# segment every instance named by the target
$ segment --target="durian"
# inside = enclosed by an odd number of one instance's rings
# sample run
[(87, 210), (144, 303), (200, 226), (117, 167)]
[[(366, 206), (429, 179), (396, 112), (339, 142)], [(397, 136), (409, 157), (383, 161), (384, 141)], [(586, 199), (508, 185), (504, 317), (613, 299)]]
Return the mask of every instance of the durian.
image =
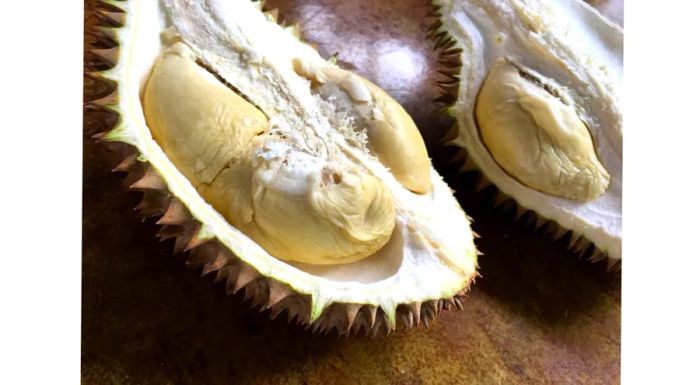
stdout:
[(495, 204), (502, 205), (516, 201), (518, 218), (532, 209), (536, 228), (547, 227), (556, 240), (570, 233), (570, 247), (576, 251), (589, 253), (592, 260), (607, 258), (609, 267), (618, 266), (621, 259), (622, 193), (622, 65), (623, 29), (580, 0), (433, 0), (432, 16), (436, 19), (429, 32), (439, 52), (443, 78), (438, 81), (444, 93), (438, 100), (455, 120), (455, 135), (448, 144), (464, 149), (462, 170), (480, 172), (483, 176), (479, 189), (494, 183), (498, 190)]
[(119, 114), (117, 125), (97, 137), (108, 144), (124, 146), (128, 154), (115, 170), (128, 172), (129, 187), (146, 192), (139, 207), (145, 216), (157, 216), (162, 238), (175, 238), (175, 251), (190, 250), (189, 264), (226, 281), (229, 293), (243, 289), (254, 305), (270, 310), (271, 317), (286, 311), (288, 318), (317, 331), (347, 334), (363, 331), (371, 334), (430, 322), (440, 310), (456, 307), (477, 275), (477, 255), (469, 220), (431, 163), (419, 131), (404, 109), (376, 85), (323, 59), (313, 48), (300, 40), (294, 30), (278, 24), (273, 13), (263, 11), (263, 4), (247, 0), (144, 0), (136, 1), (105, 1), (110, 15), (120, 15), (114, 28), (106, 29), (119, 44), (119, 49), (105, 53), (115, 64), (97, 75), (116, 84), (116, 92), (94, 103)]

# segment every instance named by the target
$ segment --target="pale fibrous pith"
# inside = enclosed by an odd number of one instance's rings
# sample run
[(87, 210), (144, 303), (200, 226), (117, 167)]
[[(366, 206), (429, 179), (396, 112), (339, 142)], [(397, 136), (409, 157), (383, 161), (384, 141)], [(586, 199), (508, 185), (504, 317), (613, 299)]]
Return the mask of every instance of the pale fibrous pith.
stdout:
[(498, 190), (498, 204), (514, 200), (519, 217), (531, 209), (536, 215), (536, 227), (549, 223), (556, 240), (570, 232), (570, 246), (580, 252), (588, 250), (591, 243), (596, 247), (590, 258), (597, 260), (607, 255), (609, 264), (615, 265), (621, 258), (622, 125), (621, 98), (622, 63), (622, 29), (579, 0), (542, 1), (538, 0), (432, 0), (434, 21), (429, 34), (440, 54), (443, 78), (438, 81), (444, 93), (438, 100), (455, 119), (456, 135), (449, 143), (465, 150), (464, 171), (478, 171), (483, 177), (479, 187), (494, 184)]
[(476, 276), (476, 252), (468, 218), (433, 167), (416, 126), (400, 105), (376, 85), (321, 58), (313, 48), (299, 40), (294, 29), (277, 24), (273, 13), (263, 12), (261, 2), (212, 0), (200, 1), (109, 1), (114, 11), (122, 9), (121, 27), (109, 30), (120, 45), (114, 66), (97, 74), (115, 83), (116, 92), (95, 104), (119, 113), (118, 125), (98, 137), (107, 143), (126, 146), (128, 154), (114, 170), (128, 172), (127, 185), (145, 193), (138, 207), (144, 216), (159, 216), (160, 238), (174, 238), (176, 251), (191, 251), (190, 264), (227, 282), (227, 292), (243, 290), (254, 305), (270, 310), (273, 317), (285, 311), (289, 319), (319, 331), (337, 330), (339, 334), (391, 331), (399, 325), (413, 326), (430, 321), (441, 310), (460, 306), (459, 301)]

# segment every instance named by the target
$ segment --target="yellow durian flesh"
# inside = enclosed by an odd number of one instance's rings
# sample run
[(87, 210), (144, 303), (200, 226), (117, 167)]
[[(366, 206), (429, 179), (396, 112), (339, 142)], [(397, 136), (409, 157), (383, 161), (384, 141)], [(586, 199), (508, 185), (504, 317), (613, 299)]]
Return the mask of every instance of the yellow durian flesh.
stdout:
[(372, 255), (388, 241), (394, 228), (395, 209), (388, 188), (377, 178), (358, 167), (336, 160), (322, 159), (295, 149), (281, 136), (270, 133), (268, 118), (252, 104), (231, 90), (195, 62), (187, 46), (177, 42), (173, 47), (163, 52), (155, 64), (145, 89), (144, 108), (147, 123), (155, 139), (178, 168), (207, 200), (233, 225), (249, 236), (277, 258), (313, 264), (334, 264), (354, 262)]
[(412, 119), (399, 103), (377, 86), (358, 75), (333, 66), (317, 66), (297, 58), (294, 62), (295, 71), (310, 80), (312, 91), (323, 99), (332, 101), (336, 108), (352, 117), (358, 128), (366, 129), (368, 149), (386, 166), (404, 187), (418, 194), (425, 194), (431, 191), (430, 172), (430, 162), (425, 144), (419, 131)]
[(492, 65), (476, 101), (476, 115), (482, 140), (494, 158), (505, 171), (525, 185), (545, 193), (582, 202), (593, 200), (604, 193), (610, 181), (610, 176), (597, 157), (592, 138), (586, 126), (577, 115), (575, 109), (550, 93), (543, 87), (527, 77), (513, 64), (502, 58)]

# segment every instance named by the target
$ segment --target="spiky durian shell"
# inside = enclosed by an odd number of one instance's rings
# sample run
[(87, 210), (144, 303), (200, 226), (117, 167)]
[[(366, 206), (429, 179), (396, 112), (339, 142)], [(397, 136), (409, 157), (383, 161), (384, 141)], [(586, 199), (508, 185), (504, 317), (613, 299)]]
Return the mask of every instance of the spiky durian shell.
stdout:
[[(568, 249), (580, 258), (584, 258), (593, 263), (605, 261), (609, 271), (621, 269), (622, 260), (610, 258), (606, 253), (580, 234), (561, 226), (556, 222), (543, 217), (536, 212), (520, 205), (515, 199), (499, 190), (477, 166), (462, 147), (456, 145), (452, 142), (457, 136), (457, 121), (453, 119), (454, 123), (451, 132), (444, 138), (444, 147), (454, 147), (456, 154), (450, 163), (459, 165), (459, 173), (464, 174), (472, 174), (476, 181), (474, 187), (477, 192), (482, 192), (490, 195), (490, 201), (493, 207), (508, 215), (514, 220), (524, 220), (529, 227), (536, 231), (541, 231), (549, 236), (554, 242), (563, 238), (568, 239)], [(444, 28), (441, 20), (442, 12), (441, 7), (434, 0), (430, 0), (430, 9), (427, 16), (430, 21), (428, 29), (427, 38), (434, 42), (433, 48), (438, 55), (439, 75), (435, 82), (442, 94), (433, 101), (444, 115), (454, 117), (451, 107), (457, 102), (457, 96), (460, 85), (460, 69), (462, 65), (461, 55), (462, 51), (454, 37)]]
[[(443, 310), (462, 309), (461, 301), (472, 282), (472, 278), (461, 292), (448, 299), (432, 300), (397, 305), (395, 318), (399, 322), (393, 323), (380, 307), (374, 305), (336, 302), (331, 304), (315, 319), (311, 319), (312, 305), (310, 296), (297, 293), (289, 286), (273, 278), (263, 276), (251, 266), (242, 261), (214, 238), (201, 232), (202, 224), (193, 218), (185, 206), (168, 191), (165, 184), (149, 164), (140, 160), (136, 148), (124, 143), (104, 140), (106, 134), (119, 124), (120, 117), (115, 107), (118, 103), (115, 83), (103, 75), (118, 62), (120, 46), (114, 30), (123, 26), (124, 10), (119, 6), (120, 0), (102, 0), (97, 2), (96, 11), (90, 16), (96, 19), (94, 27), (86, 31), (84, 123), (86, 131), (99, 132), (93, 137), (112, 150), (121, 161), (113, 168), (114, 172), (126, 173), (124, 184), (131, 190), (141, 192), (142, 199), (135, 209), (142, 218), (158, 218), (156, 223), (162, 227), (157, 235), (162, 240), (173, 239), (175, 253), (188, 252), (187, 266), (202, 270), (202, 275), (215, 275), (214, 282), (226, 281), (226, 293), (231, 294), (241, 291), (252, 306), (266, 311), (273, 319), (286, 311), (287, 319), (315, 332), (327, 333), (335, 329), (338, 335), (348, 335), (362, 332), (373, 336), (380, 332), (390, 332), (400, 325), (406, 327), (416, 327), (422, 323), (426, 326)], [(271, 10), (266, 13), (272, 21), (279, 21), (278, 10)], [(297, 25), (285, 27), (292, 34), (301, 37)]]

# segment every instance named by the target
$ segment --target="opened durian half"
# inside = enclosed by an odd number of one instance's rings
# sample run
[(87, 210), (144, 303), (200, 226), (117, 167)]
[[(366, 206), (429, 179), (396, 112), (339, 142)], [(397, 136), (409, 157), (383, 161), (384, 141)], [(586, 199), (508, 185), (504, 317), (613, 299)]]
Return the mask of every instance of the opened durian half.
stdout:
[(623, 33), (620, 27), (604, 18), (593, 8), (579, 0), (433, 0), (434, 15), (439, 19), (431, 27), (431, 36), (440, 52), (445, 78), (439, 81), (446, 93), (440, 100), (456, 120), (457, 133), (450, 143), (466, 150), (463, 171), (479, 170), (485, 177), (480, 187), (493, 183), (499, 191), (496, 203), (502, 203), (510, 197), (518, 203), (517, 212), (521, 215), (531, 210), (537, 213), (535, 224), (556, 223), (551, 230), (556, 240), (570, 232), (570, 247), (582, 252), (595, 245), (590, 259), (598, 260), (607, 256), (609, 266), (616, 266), (621, 259), (622, 124), (621, 95)]
[(119, 113), (119, 124), (99, 137), (108, 143), (125, 143), (133, 152), (115, 169), (131, 172), (131, 187), (147, 192), (139, 207), (148, 215), (160, 215), (161, 237), (174, 237), (177, 249), (192, 250), (190, 263), (216, 273), (232, 293), (242, 289), (254, 304), (270, 310), (273, 317), (286, 309), (289, 319), (321, 331), (336, 329), (339, 333), (393, 331), (399, 321), (409, 327), (433, 319), (441, 309), (455, 307), (476, 276), (476, 252), (469, 221), (449, 189), (431, 165), (419, 131), (402, 107), (374, 84), (331, 63), (294, 35), (294, 29), (278, 25), (273, 14), (262, 12), (262, 3), (245, 0), (106, 1), (112, 11), (123, 11), (123, 25), (113, 31), (120, 45), (114, 67), (100, 74), (116, 83), (116, 92), (98, 103)]

